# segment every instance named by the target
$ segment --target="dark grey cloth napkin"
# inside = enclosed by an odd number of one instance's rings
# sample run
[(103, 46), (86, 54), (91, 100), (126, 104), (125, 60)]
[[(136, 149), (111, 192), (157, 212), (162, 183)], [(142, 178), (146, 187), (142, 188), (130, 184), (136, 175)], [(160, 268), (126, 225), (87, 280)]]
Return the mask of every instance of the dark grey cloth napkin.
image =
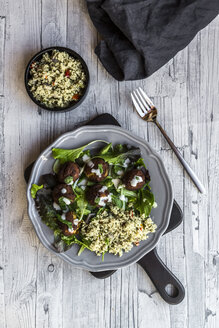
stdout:
[(171, 59), (177, 52), (185, 47), (193, 39), (197, 32), (206, 26), (212, 19), (216, 17), (219, 11), (219, 0), (87, 0), (88, 11), (95, 26), (103, 39), (98, 44), (95, 51), (100, 60), (108, 72), (117, 80), (134, 80), (146, 78), (156, 71)]

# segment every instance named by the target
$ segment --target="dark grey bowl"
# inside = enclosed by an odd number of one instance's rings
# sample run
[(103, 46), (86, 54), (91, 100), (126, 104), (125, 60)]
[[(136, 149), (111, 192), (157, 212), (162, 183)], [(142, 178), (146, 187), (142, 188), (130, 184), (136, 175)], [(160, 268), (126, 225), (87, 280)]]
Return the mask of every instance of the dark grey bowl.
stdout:
[[(89, 71), (87, 66), (85, 62), (81, 56), (77, 53), (71, 49), (63, 47), (51, 47), (44, 49), (39, 52), (32, 57), (27, 66), (25, 72), (25, 86), (28, 94), (34, 103), (38, 106), (46, 110), (52, 111), (55, 112), (65, 112), (70, 111), (78, 107), (85, 99), (88, 92), (90, 80)], [(53, 51), (54, 50), (63, 51), (68, 53), (71, 56), (77, 59), (79, 59), (82, 64), (84, 70), (86, 75), (86, 84), (83, 95), (81, 97), (77, 102), (72, 101), (68, 106), (64, 107), (56, 107), (50, 108), (45, 105), (37, 100), (36, 99), (33, 95), (28, 85), (28, 82), (31, 76), (30, 75), (30, 67), (32, 63), (32, 62), (39, 61), (44, 53), (49, 53)]]

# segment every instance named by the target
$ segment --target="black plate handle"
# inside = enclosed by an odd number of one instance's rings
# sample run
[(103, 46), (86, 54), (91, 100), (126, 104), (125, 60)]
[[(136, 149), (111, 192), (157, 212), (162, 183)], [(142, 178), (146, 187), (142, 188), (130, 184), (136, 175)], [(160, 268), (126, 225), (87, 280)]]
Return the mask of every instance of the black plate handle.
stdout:
[(163, 299), (168, 303), (173, 305), (178, 304), (184, 299), (185, 293), (184, 287), (181, 283), (176, 277), (167, 267), (160, 258), (155, 248), (140, 260), (137, 263), (143, 268), (150, 278)]
[[(184, 299), (185, 293), (184, 287), (178, 279), (168, 268), (163, 262), (159, 256), (155, 247), (152, 251), (147, 254), (137, 262), (144, 270), (148, 275), (157, 289), (161, 296), (167, 303), (172, 304), (178, 304)], [(183, 218), (183, 214), (181, 209), (175, 199), (172, 210), (169, 224), (165, 234), (171, 231), (181, 224)]]

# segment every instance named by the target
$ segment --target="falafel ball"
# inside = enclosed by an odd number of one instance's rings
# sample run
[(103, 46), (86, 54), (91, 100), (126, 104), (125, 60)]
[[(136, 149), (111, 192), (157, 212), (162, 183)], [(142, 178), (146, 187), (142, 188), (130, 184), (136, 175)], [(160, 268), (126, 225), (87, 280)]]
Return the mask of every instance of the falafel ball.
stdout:
[(141, 189), (144, 186), (145, 182), (145, 176), (141, 169), (133, 169), (131, 170), (126, 172), (126, 173), (123, 178), (123, 183), (125, 184), (125, 188), (132, 191)]
[(88, 179), (95, 182), (98, 182), (102, 181), (108, 176), (109, 172), (109, 164), (102, 159), (100, 158), (94, 158), (87, 163), (85, 167), (84, 172)]
[(71, 178), (72, 176), (74, 182), (75, 181), (78, 179), (80, 173), (80, 169), (78, 165), (79, 164), (77, 164), (73, 162), (65, 162), (61, 167), (58, 173), (58, 178), (59, 182), (64, 183), (66, 178), (70, 176)]
[(72, 204), (73, 200), (74, 202), (75, 196), (75, 195), (72, 189), (72, 187), (66, 184), (59, 184), (54, 188), (52, 193), (53, 199), (55, 203), (58, 203), (59, 199), (59, 198), (64, 197), (70, 200)]
[[(86, 194), (86, 198), (89, 203), (94, 206), (95, 205), (99, 207), (105, 206), (108, 200), (109, 192), (106, 186), (105, 186), (98, 184), (93, 186), (92, 186), (87, 189)], [(96, 203), (96, 199), (98, 198), (100, 199), (99, 203)]]
[(64, 224), (65, 223), (60, 222), (60, 226), (62, 230), (64, 235), (69, 236), (70, 236), (77, 233), (79, 227), (79, 223), (76, 214), (73, 212), (67, 212), (65, 216), (65, 219), (70, 222), (72, 223), (72, 229), (69, 229), (68, 225)]

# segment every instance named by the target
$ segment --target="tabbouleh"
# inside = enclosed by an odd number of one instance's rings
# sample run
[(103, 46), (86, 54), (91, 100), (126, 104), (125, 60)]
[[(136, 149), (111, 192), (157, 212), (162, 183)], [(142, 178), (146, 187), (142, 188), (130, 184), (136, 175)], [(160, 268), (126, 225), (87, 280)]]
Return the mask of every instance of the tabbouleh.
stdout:
[(71, 101), (77, 101), (82, 96), (86, 83), (86, 75), (80, 60), (71, 57), (68, 53), (55, 50), (51, 54), (47, 53), (43, 54), (42, 59), (38, 62), (34, 62), (31, 64), (30, 73), (31, 77), (28, 83), (29, 86), (34, 98), (45, 105), (50, 108), (59, 107), (67, 107)]
[(99, 256), (107, 252), (112, 253), (116, 255), (122, 256), (124, 250), (126, 252), (130, 251), (134, 244), (138, 245), (140, 241), (148, 239), (148, 234), (155, 232), (156, 226), (153, 222), (150, 217), (147, 217), (134, 214), (133, 209), (124, 211), (115, 206), (111, 206), (109, 210), (105, 209), (102, 213), (91, 219), (88, 224), (84, 222), (82, 223), (81, 232), (83, 236), (84, 236), (91, 242), (89, 246), (90, 250), (95, 252)]

